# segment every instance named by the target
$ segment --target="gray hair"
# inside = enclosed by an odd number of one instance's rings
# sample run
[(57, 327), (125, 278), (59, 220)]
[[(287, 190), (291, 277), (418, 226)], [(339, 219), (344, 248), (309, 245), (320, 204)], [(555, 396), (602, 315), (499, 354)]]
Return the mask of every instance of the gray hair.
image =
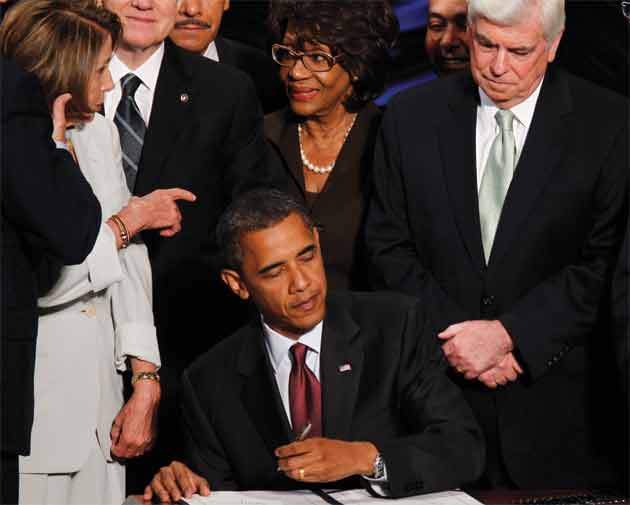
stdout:
[(471, 24), (480, 17), (485, 18), (492, 22), (505, 25), (510, 25), (516, 23), (523, 15), (525, 10), (534, 5), (538, 7), (541, 17), (545, 40), (549, 43), (553, 41), (562, 31), (565, 25), (565, 0), (468, 0), (468, 22)]
[(244, 193), (231, 203), (220, 218), (216, 228), (216, 239), (222, 250), (223, 267), (239, 271), (242, 261), (241, 238), (245, 233), (264, 230), (278, 224), (292, 214), (299, 215), (308, 229), (314, 229), (314, 223), (305, 207), (287, 194), (275, 189), (256, 189)]

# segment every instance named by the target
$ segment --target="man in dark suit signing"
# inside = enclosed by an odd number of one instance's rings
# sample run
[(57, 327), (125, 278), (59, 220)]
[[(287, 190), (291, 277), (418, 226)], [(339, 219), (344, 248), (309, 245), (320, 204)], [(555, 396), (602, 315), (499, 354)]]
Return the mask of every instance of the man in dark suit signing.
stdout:
[(174, 28), (170, 34), (171, 40), (181, 47), (195, 53), (200, 54), (209, 59), (233, 66), (247, 73), (254, 83), (257, 93), (265, 114), (275, 111), (285, 106), (287, 102), (285, 91), (279, 76), (278, 69), (270, 56), (255, 48), (234, 40), (220, 36), (219, 31), (224, 12), (228, 10), (230, 5), (230, 0), (179, 0), (178, 5), (178, 13)]
[(483, 442), (473, 416), (458, 388), (445, 375), (445, 363), (425, 310), (416, 300), (399, 295), (340, 292), (328, 294), (317, 229), (304, 208), (282, 192), (258, 190), (245, 194), (228, 208), (216, 230), (224, 247), (226, 267), (221, 278), (239, 298), (253, 301), (261, 316), (201, 357), (183, 375), (181, 416), (185, 427), (186, 464), (175, 462), (160, 471), (146, 489), (144, 499), (150, 499), (155, 492), (161, 500), (177, 500), (194, 492), (209, 493), (209, 489), (228, 490), (305, 488), (317, 483), (332, 483), (328, 487), (358, 486), (362, 478), (374, 491), (396, 497), (452, 488), (475, 479), (482, 467)]
[(598, 414), (605, 409), (606, 373), (612, 362), (600, 366), (601, 344), (600, 307), (620, 240), (626, 209), (627, 175), (627, 103), (619, 97), (551, 66), (564, 29), (564, 0), (470, 0), (468, 7), (472, 75), (464, 73), (403, 93), (390, 103), (375, 152), (374, 197), (367, 217), (366, 232), (375, 285), (419, 296), (436, 320), (446, 356), (484, 430), (489, 448), (483, 485), (501, 487), (556, 488), (611, 484), (615, 481), (607, 453), (615, 440), (607, 418)]
[[(38, 317), (37, 298), (43, 287), (39, 273), (44, 274), (51, 260), (59, 265), (81, 263), (92, 249), (101, 225), (101, 208), (89, 185), (66, 149), (56, 149), (52, 139), (52, 121), (40, 84), (36, 77), (23, 71), (13, 62), (0, 57), (1, 122), (0, 161), (2, 180), (1, 208), (2, 226), (1, 301), (1, 331), (0, 374), (1, 406), (0, 467), (2, 471), (0, 503), (15, 504), (18, 500), (18, 455), (29, 455), (34, 409), (34, 375)], [(62, 99), (55, 102), (56, 113), (62, 113), (65, 103)]]
[[(174, 410), (176, 385), (184, 366), (214, 343), (200, 335), (200, 328), (211, 328), (215, 342), (241, 325), (239, 308), (230, 309), (227, 291), (213, 271), (213, 260), (215, 251), (214, 230), (218, 217), (234, 196), (249, 188), (271, 184), (272, 178), (266, 163), (267, 149), (262, 130), (262, 116), (254, 88), (249, 78), (239, 70), (213, 62), (181, 49), (166, 39), (173, 27), (177, 11), (177, 0), (104, 0), (104, 5), (120, 17), (124, 32), (108, 67), (116, 87), (106, 95), (104, 107), (106, 117), (113, 119), (120, 133), (124, 168), (132, 194), (141, 196), (159, 188), (180, 187), (188, 189), (198, 197), (194, 203), (180, 203), (184, 228), (176, 236), (166, 240), (157, 233), (142, 234), (148, 248), (153, 273), (154, 311), (162, 362), (161, 376), (163, 395), (160, 409), (161, 427), (156, 444), (156, 451), (166, 452), (177, 449), (166, 445), (173, 429), (169, 419), (169, 411)], [(133, 469), (127, 475), (133, 479)]]

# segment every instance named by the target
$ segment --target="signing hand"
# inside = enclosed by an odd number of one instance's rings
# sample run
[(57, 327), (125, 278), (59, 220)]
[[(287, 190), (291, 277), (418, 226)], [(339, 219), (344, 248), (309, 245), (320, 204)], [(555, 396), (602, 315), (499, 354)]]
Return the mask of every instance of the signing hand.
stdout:
[(491, 389), (495, 389), (499, 385), (505, 385), (508, 381), (511, 382), (515, 381), (519, 375), (523, 373), (522, 369), (512, 352), (509, 352), (498, 365), (479, 375), (478, 380)]
[(114, 420), (110, 434), (112, 442), (111, 453), (120, 458), (130, 458), (139, 456), (151, 448), (156, 435), (157, 410), (160, 398), (160, 387), (158, 382), (143, 380), (135, 384), (133, 394), (120, 411)]
[(442, 348), (449, 364), (468, 379), (474, 379), (484, 372), (497, 365), (513, 347), (512, 340), (500, 321), (474, 320), (453, 324), (437, 335), (439, 338), (446, 341)]
[(275, 453), (278, 458), (278, 466), (289, 478), (305, 482), (333, 482), (354, 475), (362, 474), (367, 475), (372, 474), (374, 461), (378, 452), (377, 448), (371, 442), (351, 442), (322, 438), (311, 438), (303, 441), (299, 441), (277, 448)]
[(118, 212), (118, 216), (122, 219), (131, 236), (143, 230), (150, 229), (160, 229), (160, 235), (170, 237), (181, 231), (182, 216), (176, 203), (178, 199), (193, 202), (197, 199), (194, 194), (186, 190), (178, 188), (156, 190), (142, 197), (132, 197), (125, 208)]
[(190, 498), (195, 493), (205, 496), (210, 495), (210, 488), (207, 480), (195, 473), (182, 463), (173, 461), (170, 465), (162, 468), (154, 477), (151, 482), (145, 489), (143, 496), (144, 501), (150, 501), (155, 493), (163, 503), (167, 503), (171, 501), (180, 501), (183, 497)]

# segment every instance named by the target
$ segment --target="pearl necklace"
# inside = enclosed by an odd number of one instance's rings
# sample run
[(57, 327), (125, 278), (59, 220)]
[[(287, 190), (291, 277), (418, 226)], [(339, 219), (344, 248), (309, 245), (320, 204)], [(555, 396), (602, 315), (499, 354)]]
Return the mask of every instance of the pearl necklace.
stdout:
[[(333, 169), (336, 163), (336, 159), (330, 165), (320, 166), (313, 163), (308, 159), (305, 152), (303, 148), (302, 139), (302, 126), (299, 122), (298, 127), (298, 133), (300, 153), (302, 162), (305, 167), (310, 170), (316, 173), (321, 174), (329, 174)], [(354, 114), (352, 121), (345, 133), (342, 143), (342, 148), (356, 120), (357, 114)]]

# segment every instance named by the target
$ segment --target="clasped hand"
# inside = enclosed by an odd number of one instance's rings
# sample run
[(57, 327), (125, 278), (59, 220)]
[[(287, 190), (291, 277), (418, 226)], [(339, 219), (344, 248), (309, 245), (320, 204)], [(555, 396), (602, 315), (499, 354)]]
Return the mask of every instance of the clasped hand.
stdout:
[(450, 365), (467, 379), (477, 379), (490, 388), (496, 388), (498, 384), (502, 385), (515, 380), (523, 371), (512, 352), (513, 348), (512, 339), (500, 321), (474, 320), (453, 324), (437, 335), (446, 342), (441, 346)]

